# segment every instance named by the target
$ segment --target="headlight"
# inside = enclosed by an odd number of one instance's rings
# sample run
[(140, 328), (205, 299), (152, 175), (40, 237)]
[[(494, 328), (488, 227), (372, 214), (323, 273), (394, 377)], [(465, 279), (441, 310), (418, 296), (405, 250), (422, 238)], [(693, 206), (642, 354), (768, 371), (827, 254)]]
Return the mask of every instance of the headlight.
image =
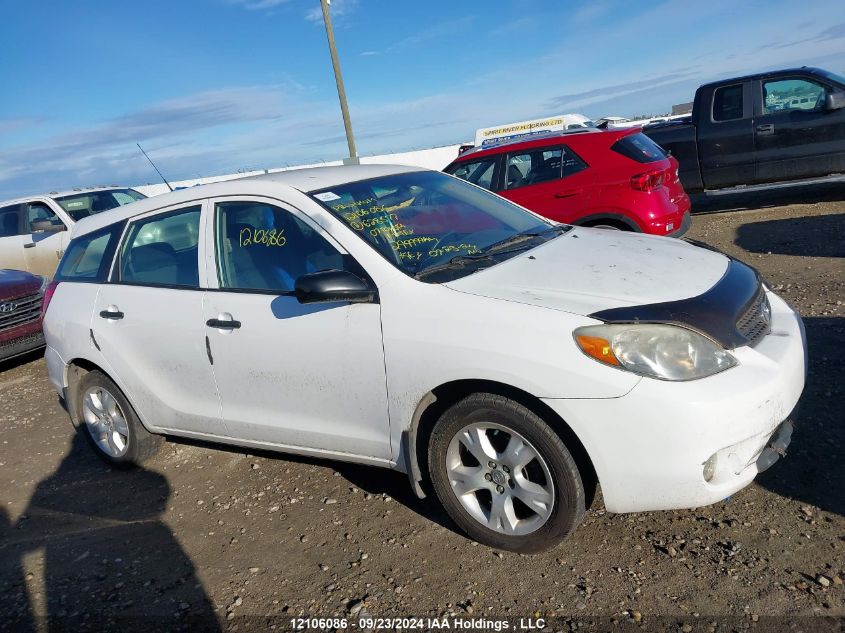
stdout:
[(681, 381), (697, 379), (715, 374), (736, 365), (736, 358), (710, 339), (691, 330), (672, 325), (650, 324), (635, 324), (613, 325), (608, 324), (577, 328), (574, 333), (576, 343), (584, 353), (598, 361), (640, 375), (664, 380)]

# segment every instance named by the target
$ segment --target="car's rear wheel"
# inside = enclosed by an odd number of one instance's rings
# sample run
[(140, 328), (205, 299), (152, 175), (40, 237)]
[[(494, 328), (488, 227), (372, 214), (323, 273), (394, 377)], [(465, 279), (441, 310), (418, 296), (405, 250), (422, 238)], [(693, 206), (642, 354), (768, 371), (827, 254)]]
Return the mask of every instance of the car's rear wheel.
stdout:
[(473, 394), (457, 403), (444, 413), (434, 427), (429, 444), (429, 472), (434, 490), (449, 515), (470, 537), (489, 546), (524, 553), (535, 553), (551, 548), (571, 534), (583, 518), (585, 511), (585, 493), (583, 483), (574, 459), (561, 439), (545, 421), (530, 409), (511, 399), (493, 394)]
[(133, 409), (119, 388), (104, 374), (96, 370), (88, 373), (79, 381), (77, 401), (77, 417), (82, 423), (84, 433), (99, 456), (113, 465), (124, 466), (141, 463), (155, 454), (163, 441), (162, 437), (150, 433), (144, 428)]

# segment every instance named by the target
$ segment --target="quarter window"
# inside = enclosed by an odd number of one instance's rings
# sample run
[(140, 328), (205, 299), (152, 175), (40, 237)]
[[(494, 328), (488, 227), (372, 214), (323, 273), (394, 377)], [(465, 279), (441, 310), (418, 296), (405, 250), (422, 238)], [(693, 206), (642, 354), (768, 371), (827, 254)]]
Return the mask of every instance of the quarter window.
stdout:
[(119, 223), (100, 230), (83, 235), (71, 241), (59, 265), (54, 279), (62, 281), (78, 281), (101, 282), (106, 280), (117, 241), (125, 223)]
[(199, 286), (198, 261), (198, 241), (201, 210), (200, 205), (141, 220), (131, 225), (121, 252), (119, 277), (121, 282), (137, 284), (190, 287)]
[(20, 227), (20, 204), (0, 208), (0, 237), (9, 237), (21, 234)]
[(743, 89), (743, 84), (735, 84), (735, 85), (720, 87), (715, 90), (713, 100), (713, 109), (712, 116), (713, 120), (719, 122), (733, 120), (742, 119), (744, 114)]
[(511, 189), (559, 179), (578, 173), (588, 166), (568, 148), (562, 147), (555, 148), (539, 149), (508, 156), (506, 171), (506, 188)]
[(802, 79), (785, 79), (787, 80), (763, 81), (763, 114), (769, 114), (782, 111), (804, 110), (808, 111), (819, 110), (823, 107), (826, 90), (824, 86), (814, 82)]
[(284, 209), (263, 202), (221, 202), (216, 205), (216, 245), (220, 288), (267, 291), (288, 293), (294, 290), (296, 280), (302, 275), (323, 270), (345, 270), (345, 258), (313, 228)]

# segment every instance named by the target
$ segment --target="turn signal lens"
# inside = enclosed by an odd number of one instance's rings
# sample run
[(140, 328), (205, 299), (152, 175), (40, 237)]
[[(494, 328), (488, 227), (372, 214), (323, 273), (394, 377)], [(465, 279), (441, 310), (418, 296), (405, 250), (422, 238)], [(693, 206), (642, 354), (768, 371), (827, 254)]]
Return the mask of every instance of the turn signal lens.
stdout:
[(616, 366), (620, 365), (619, 361), (613, 353), (611, 342), (604, 338), (586, 335), (576, 335), (576, 341), (584, 353), (603, 363)]

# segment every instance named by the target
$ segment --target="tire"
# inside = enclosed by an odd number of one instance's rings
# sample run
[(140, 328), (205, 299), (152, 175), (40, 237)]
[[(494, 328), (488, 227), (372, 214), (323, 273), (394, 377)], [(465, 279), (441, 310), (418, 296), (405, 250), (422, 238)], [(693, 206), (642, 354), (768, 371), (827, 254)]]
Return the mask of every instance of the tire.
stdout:
[(115, 467), (126, 467), (141, 464), (153, 456), (165, 441), (163, 437), (149, 433), (143, 426), (131, 405), (113, 381), (101, 372), (94, 370), (84, 375), (78, 384), (76, 402), (77, 409), (76, 414), (80, 422), (78, 431), (84, 434), (99, 457)]
[[(575, 461), (562, 440), (547, 423), (531, 410), (507, 397), (486, 393), (476, 393), (463, 399), (444, 412), (431, 431), (428, 454), (429, 475), (436, 495), (446, 511), (459, 527), (473, 539), (490, 547), (522, 553), (538, 553), (552, 548), (568, 537), (582, 521), (585, 514), (585, 489)], [(488, 461), (485, 465), (476, 455)]]
[(605, 224), (597, 223), (599, 224), (594, 224), (590, 225), (590, 228), (595, 228), (608, 230), (612, 230), (621, 231), (625, 230), (620, 227), (615, 225)]

